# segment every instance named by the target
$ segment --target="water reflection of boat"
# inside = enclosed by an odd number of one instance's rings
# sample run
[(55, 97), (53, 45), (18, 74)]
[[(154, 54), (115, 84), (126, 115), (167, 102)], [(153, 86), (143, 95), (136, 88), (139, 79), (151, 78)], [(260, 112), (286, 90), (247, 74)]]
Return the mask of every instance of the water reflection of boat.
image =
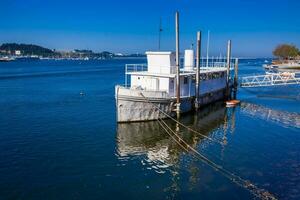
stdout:
[[(125, 159), (131, 156), (141, 155), (146, 156), (142, 161), (143, 164), (148, 163), (152, 169), (161, 173), (165, 172), (165, 169), (178, 163), (179, 157), (183, 151), (181, 147), (176, 144), (164, 131), (156, 121), (146, 122), (124, 124), (117, 124), (117, 145), (118, 155), (120, 159)], [(209, 135), (213, 130), (221, 126), (226, 118), (226, 108), (221, 104), (210, 106), (198, 114), (193, 116), (191, 115), (184, 117), (182, 122), (187, 125), (196, 129), (205, 135)], [(187, 131), (183, 132), (180, 132), (182, 139), (195, 148), (201, 141), (205, 141), (199, 134)], [(165, 121), (175, 130), (177, 125), (170, 121)]]
[(285, 111), (281, 111), (268, 108), (263, 106), (250, 103), (243, 102), (242, 104), (241, 102), (241, 112), (254, 117), (257, 117), (264, 120), (274, 122), (279, 125), (283, 126), (290, 127), (300, 128), (300, 114), (298, 113), (289, 112)]

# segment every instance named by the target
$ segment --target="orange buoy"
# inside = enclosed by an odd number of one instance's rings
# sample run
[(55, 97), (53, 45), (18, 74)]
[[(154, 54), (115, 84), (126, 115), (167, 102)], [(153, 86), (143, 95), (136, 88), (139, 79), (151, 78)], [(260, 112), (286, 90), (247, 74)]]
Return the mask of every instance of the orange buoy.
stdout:
[(226, 101), (226, 106), (229, 107), (233, 107), (239, 104), (241, 102), (238, 100), (230, 100)]

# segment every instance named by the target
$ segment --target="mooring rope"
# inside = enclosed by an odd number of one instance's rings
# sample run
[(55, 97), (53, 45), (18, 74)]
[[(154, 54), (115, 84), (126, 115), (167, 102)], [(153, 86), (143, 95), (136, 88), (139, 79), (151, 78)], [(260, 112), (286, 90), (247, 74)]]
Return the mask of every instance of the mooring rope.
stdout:
[(188, 130), (202, 136), (203, 137), (213, 142), (215, 142), (219, 144), (223, 145), (223, 142), (210, 137), (203, 134), (187, 126), (175, 119), (171, 116), (162, 110), (157, 106), (151, 102), (141, 93), (139, 94), (149, 103), (154, 107), (157, 109), (167, 117), (173, 121), (177, 123)]
[[(258, 188), (258, 187), (249, 181), (245, 180), (238, 176), (212, 161), (210, 159), (203, 155), (198, 151), (181, 138), (160, 116), (157, 120), (159, 124), (172, 139), (183, 149), (188, 153), (190, 149), (193, 153), (194, 157), (199, 159), (216, 170), (217, 171), (218, 171), (224, 176), (241, 187), (247, 189), (250, 193), (259, 198), (265, 200), (276, 200), (277, 198), (269, 192), (263, 189)], [(166, 113), (159, 108), (150, 101), (141, 93), (142, 96), (152, 105), (154, 110), (157, 109), (164, 114), (166, 114)], [(182, 124), (177, 120), (173, 118), (167, 114), (170, 117), (176, 122), (181, 125), (186, 126)]]

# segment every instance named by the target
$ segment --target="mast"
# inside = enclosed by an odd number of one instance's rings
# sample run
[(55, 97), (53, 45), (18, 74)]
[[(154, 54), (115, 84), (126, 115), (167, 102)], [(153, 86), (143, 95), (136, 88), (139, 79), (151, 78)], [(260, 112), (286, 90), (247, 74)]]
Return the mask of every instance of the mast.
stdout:
[(229, 83), (230, 79), (230, 68), (231, 60), (230, 62), (231, 56), (231, 40), (228, 40), (227, 49), (227, 63), (226, 65), (227, 69), (226, 84), (226, 94), (227, 98), (231, 98), (229, 97), (230, 95), (230, 90), (229, 86), (230, 87)]
[(234, 74), (234, 97), (232, 98), (236, 99), (237, 90), (238, 84), (238, 58), (235, 59)]
[(195, 105), (196, 110), (198, 110), (199, 106), (200, 94), (199, 87), (200, 89), (200, 64), (201, 48), (201, 31), (198, 31), (197, 34), (197, 41), (196, 64), (196, 94), (195, 92), (196, 96), (196, 100)]
[(160, 18), (159, 30), (159, 34), (158, 47), (159, 52), (160, 51), (161, 45), (161, 32), (163, 31), (162, 26), (162, 19)]
[(179, 13), (177, 10), (175, 17), (175, 23), (176, 41), (176, 110), (177, 118), (181, 117), (180, 116), (180, 64), (179, 47)]
[(207, 47), (206, 52), (207, 50), (206, 54), (207, 52), (206, 59), (206, 67), (208, 67), (208, 62), (209, 52), (210, 38), (210, 32), (208, 29), (208, 36), (207, 43)]

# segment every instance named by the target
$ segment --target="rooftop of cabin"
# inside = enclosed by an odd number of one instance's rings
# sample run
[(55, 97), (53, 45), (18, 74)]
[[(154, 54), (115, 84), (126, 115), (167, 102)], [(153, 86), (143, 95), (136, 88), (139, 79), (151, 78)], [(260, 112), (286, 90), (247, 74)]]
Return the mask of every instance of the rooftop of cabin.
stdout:
[(174, 54), (175, 56), (175, 52), (169, 51), (148, 51), (144, 53), (147, 55), (169, 55)]

